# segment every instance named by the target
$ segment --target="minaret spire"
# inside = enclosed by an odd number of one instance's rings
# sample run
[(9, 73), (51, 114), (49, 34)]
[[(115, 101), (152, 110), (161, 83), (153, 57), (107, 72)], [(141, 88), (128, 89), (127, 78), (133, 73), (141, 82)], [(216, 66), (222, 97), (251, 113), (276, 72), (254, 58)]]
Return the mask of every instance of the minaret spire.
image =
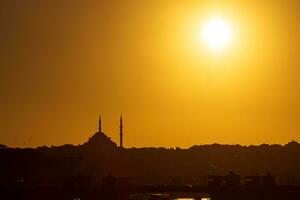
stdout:
[(122, 115), (121, 113), (120, 122), (120, 147), (123, 148), (123, 124), (122, 119)]
[(99, 131), (97, 132), (101, 133), (101, 127), (102, 129), (101, 122), (101, 115), (99, 115), (99, 128), (98, 126)]

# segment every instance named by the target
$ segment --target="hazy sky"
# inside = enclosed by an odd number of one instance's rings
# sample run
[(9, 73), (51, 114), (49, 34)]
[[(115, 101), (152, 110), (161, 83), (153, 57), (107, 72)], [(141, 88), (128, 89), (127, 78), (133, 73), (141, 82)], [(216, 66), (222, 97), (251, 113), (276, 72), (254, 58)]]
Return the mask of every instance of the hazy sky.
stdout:
[[(1, 127), (0, 143), (12, 146), (25, 146), (58, 145), (66, 143), (78, 144), (86, 141), (97, 129), (98, 115), (102, 115), (103, 131), (115, 141), (119, 141), (119, 115), (123, 113), (124, 123), (124, 145), (128, 147), (135, 146), (146, 146), (187, 147), (194, 144), (213, 143), (238, 143), (242, 144), (285, 143), (293, 139), (300, 139), (300, 36), (300, 1), (275, 0), (269, 1), (206, 1), (186, 0), (170, 1), (138, 0), (134, 1), (40, 0), (0, 0), (0, 123)], [(215, 53), (199, 41), (199, 33), (203, 24), (215, 15), (226, 19), (231, 26), (234, 34), (231, 43), (221, 52)]]

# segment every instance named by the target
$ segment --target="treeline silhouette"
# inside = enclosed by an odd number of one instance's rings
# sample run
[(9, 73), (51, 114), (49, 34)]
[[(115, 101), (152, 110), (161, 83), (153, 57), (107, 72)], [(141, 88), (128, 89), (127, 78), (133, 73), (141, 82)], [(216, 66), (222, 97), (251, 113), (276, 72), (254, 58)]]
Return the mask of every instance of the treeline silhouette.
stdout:
[(175, 148), (120, 148), (103, 133), (95, 133), (86, 143), (76, 146), (70, 145), (30, 148), (10, 148), (4, 145), (0, 145), (0, 186), (12, 186), (25, 185), (33, 187), (38, 186), (51, 186), (68, 184), (73, 183), (87, 185), (100, 185), (103, 178), (112, 175), (116, 177), (131, 177), (132, 181), (137, 185), (154, 184), (191, 184), (206, 185), (208, 182), (208, 175), (217, 175), (226, 174), (231, 170), (243, 177), (251, 175), (264, 175), (269, 173), (275, 176), (277, 184), (292, 185), (300, 184), (300, 159), (297, 158), (300, 154), (300, 144), (294, 141), (284, 145), (271, 145), (265, 144), (256, 146), (226, 145), (215, 144), (209, 145), (201, 145), (193, 146), (187, 149)]

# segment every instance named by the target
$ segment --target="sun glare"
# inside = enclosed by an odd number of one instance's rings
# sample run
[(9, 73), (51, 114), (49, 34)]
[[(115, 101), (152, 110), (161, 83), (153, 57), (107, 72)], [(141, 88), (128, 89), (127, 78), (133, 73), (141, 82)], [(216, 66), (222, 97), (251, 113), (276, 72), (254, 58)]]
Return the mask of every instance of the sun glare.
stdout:
[(201, 33), (201, 38), (204, 43), (209, 47), (214, 50), (218, 50), (223, 49), (229, 44), (232, 38), (232, 28), (228, 22), (222, 18), (218, 17), (214, 18), (213, 18), (206, 22), (202, 28)]

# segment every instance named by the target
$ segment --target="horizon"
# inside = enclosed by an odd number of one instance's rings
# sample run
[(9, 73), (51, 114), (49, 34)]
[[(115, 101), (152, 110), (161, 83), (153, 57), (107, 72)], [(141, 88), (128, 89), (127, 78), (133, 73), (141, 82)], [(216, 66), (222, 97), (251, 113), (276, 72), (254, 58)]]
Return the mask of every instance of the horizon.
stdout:
[[(224, 146), (231, 146), (250, 147), (258, 147), (263, 145), (274, 146), (278, 145), (282, 147), (286, 147), (285, 146), (295, 142), (295, 143), (299, 144), (297, 140), (292, 139), (286, 143), (279, 144), (277, 143), (269, 143), (249, 144), (245, 144), (231, 143), (233, 144), (227, 143), (206, 143), (198, 144), (196, 143), (191, 146), (184, 147), (174, 146), (132, 146), (126, 147), (128, 146), (121, 147), (125, 149), (130, 149), (135, 148), (133, 149), (153, 148), (158, 148), (171, 149), (175, 149), (179, 148), (185, 150), (189, 149), (196, 146), (198, 147), (205, 146), (219, 145)], [(89, 139), (98, 133), (100, 132), (98, 131), (97, 131), (81, 143), (77, 144), (68, 143), (55, 145), (50, 145), (30, 146), (21, 146), (23, 147), (15, 146), (8, 146), (5, 144), (0, 143), (0, 145), (3, 145), (8, 148), (21, 149), (35, 149), (41, 147), (53, 148), (56, 147), (61, 147), (65, 145), (80, 146), (84, 145), (85, 143), (89, 141)], [(117, 147), (120, 147), (120, 139), (119, 137), (119, 141), (114, 141), (109, 135), (102, 131), (101, 131), (107, 138), (117, 145)]]

